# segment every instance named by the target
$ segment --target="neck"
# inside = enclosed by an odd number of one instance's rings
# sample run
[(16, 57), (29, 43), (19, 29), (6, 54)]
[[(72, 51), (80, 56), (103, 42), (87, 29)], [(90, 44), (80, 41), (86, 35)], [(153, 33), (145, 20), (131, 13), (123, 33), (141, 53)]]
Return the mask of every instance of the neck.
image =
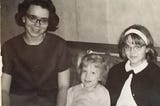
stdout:
[(88, 91), (95, 89), (98, 85), (99, 83), (96, 84), (92, 86), (88, 87), (86, 87), (83, 83), (82, 85), (85, 89), (90, 90)]
[(137, 63), (130, 63), (130, 66), (134, 68), (135, 67), (139, 66), (140, 65), (146, 61), (146, 59), (145, 59), (139, 63), (135, 64)]
[(37, 37), (31, 36), (30, 36), (26, 33), (23, 37), (24, 40), (26, 44), (31, 45), (38, 45), (43, 42), (44, 38), (45, 38), (45, 34), (39, 35), (38, 37), (36, 36)]

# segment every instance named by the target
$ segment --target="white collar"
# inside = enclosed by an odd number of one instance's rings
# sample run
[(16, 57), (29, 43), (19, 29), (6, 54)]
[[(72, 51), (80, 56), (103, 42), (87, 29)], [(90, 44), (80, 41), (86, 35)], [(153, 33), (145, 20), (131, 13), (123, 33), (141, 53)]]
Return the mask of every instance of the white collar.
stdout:
[(125, 68), (126, 72), (130, 72), (128, 71), (133, 70), (135, 74), (139, 73), (140, 72), (145, 68), (149, 65), (148, 64), (147, 60), (146, 60), (141, 64), (135, 67), (133, 67), (130, 65), (130, 61), (128, 60), (125, 65)]

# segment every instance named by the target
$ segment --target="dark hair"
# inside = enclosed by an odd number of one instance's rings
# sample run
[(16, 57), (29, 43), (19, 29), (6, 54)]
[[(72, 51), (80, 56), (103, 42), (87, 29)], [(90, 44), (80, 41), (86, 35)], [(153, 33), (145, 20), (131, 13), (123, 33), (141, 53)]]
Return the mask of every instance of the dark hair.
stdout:
[(118, 47), (120, 56), (124, 59), (127, 60), (127, 59), (124, 48), (125, 48), (126, 44), (126, 39), (127, 41), (128, 36), (131, 36), (132, 39), (134, 39), (136, 45), (143, 45), (144, 41), (142, 41), (142, 38), (138, 35), (134, 33), (132, 33), (125, 35), (126, 32), (131, 29), (135, 29), (139, 31), (145, 35), (147, 39), (148, 44), (146, 44), (146, 47), (150, 49), (149, 50), (146, 54), (146, 59), (149, 61), (156, 60), (157, 52), (155, 51), (153, 38), (152, 37), (149, 31), (146, 27), (145, 27), (141, 25), (135, 24), (131, 26), (130, 26), (123, 31), (120, 37)]
[(51, 0), (24, 0), (23, 2), (18, 5), (18, 11), (15, 16), (16, 22), (18, 25), (23, 26), (24, 26), (24, 24), (22, 20), (22, 17), (25, 16), (27, 11), (31, 5), (37, 5), (42, 7), (43, 8), (47, 9), (49, 12), (49, 23), (48, 28), (47, 30), (51, 31), (55, 31), (57, 28), (59, 21), (59, 17), (57, 16), (55, 7), (52, 2)]

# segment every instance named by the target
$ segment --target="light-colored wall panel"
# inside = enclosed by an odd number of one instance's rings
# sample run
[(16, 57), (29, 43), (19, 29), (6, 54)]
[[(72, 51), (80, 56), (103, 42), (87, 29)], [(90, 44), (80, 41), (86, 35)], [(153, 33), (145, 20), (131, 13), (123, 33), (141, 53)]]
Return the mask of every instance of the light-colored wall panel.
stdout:
[(23, 28), (18, 26), (17, 25), (15, 21), (15, 15), (17, 11), (18, 2), (19, 3), (23, 0), (2, 0), (2, 5), (1, 3), (2, 7), (2, 18), (1, 25), (1, 29), (2, 33), (1, 31), (2, 37), (2, 43), (5, 43), (3, 42), (13, 37), (14, 36), (15, 36), (20, 33), (23, 32)]
[[(155, 45), (159, 47), (160, 47), (160, 9), (159, 4), (160, 6), (160, 1), (158, 0), (104, 0), (52, 0), (54, 3), (56, 7), (57, 13), (60, 17), (59, 29), (55, 32), (59, 35), (67, 40), (76, 41), (94, 42), (98, 43), (102, 43), (117, 44), (120, 35), (123, 30), (130, 25), (135, 24), (141, 24), (147, 27), (150, 31), (155, 41)], [(23, 32), (23, 28), (17, 26), (14, 19), (14, 16), (17, 10), (18, 3), (24, 0), (3, 0), (2, 3), (2, 38), (2, 43), (12, 37), (20, 33), (21, 32)]]
[(74, 0), (52, 0), (52, 1), (54, 4), (56, 8), (56, 11), (60, 19), (60, 22), (58, 27), (59, 27), (57, 31), (56, 32), (58, 35), (66, 39), (67, 40), (74, 40), (78, 39), (77, 32), (77, 28), (76, 19), (77, 19), (76, 15), (77, 17), (76, 12), (76, 1)]
[(107, 15), (106, 10), (107, 4), (106, 0), (85, 0), (85, 2), (82, 0), (76, 0), (77, 2), (77, 18), (79, 39), (77, 40), (81, 41), (90, 42), (94, 42), (99, 43), (99, 42), (103, 43), (107, 43), (109, 39), (104, 35), (107, 35)]
[(159, 28), (160, 30), (160, 9), (159, 4), (160, 6), (160, 1), (158, 0), (136, 0), (138, 1), (132, 0), (107, 0), (108, 2), (107, 14), (108, 23), (107, 21), (108, 27), (108, 35), (105, 36), (109, 36), (112, 35), (108, 43), (117, 43), (119, 36), (124, 29), (130, 25), (135, 24), (141, 24), (147, 27), (150, 31), (155, 41), (155, 45), (160, 47), (160, 38), (159, 36), (160, 32)]

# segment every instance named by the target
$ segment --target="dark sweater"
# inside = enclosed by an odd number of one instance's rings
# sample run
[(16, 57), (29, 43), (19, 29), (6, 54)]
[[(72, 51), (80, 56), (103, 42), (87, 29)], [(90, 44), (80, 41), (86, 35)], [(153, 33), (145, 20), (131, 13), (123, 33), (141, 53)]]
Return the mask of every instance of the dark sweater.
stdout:
[[(142, 71), (139, 73), (134, 75), (132, 81), (131, 86), (131, 90), (134, 98), (138, 106), (160, 106), (160, 68), (154, 63), (149, 63), (147, 67)], [(123, 86), (125, 82), (129, 75), (130, 74), (125, 71), (125, 63), (127, 62), (124, 62), (120, 63), (111, 68), (106, 84), (106, 86), (109, 91), (111, 98), (111, 106), (115, 106), (119, 97)], [(127, 98), (126, 99), (127, 101)]]

